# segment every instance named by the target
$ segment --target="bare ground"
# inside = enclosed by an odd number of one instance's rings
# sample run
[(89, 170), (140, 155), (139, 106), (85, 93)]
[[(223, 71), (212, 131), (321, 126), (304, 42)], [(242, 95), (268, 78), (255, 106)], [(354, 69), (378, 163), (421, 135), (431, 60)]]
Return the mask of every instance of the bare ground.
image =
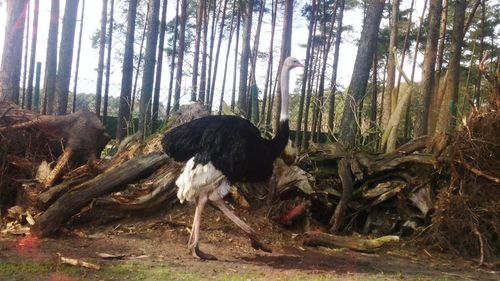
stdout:
[[(258, 212), (237, 211), (240, 215), (260, 232), (264, 240), (269, 243), (273, 250), (271, 254), (253, 250), (248, 239), (224, 217), (211, 207), (205, 211), (201, 235), (201, 249), (218, 257), (218, 261), (199, 261), (190, 256), (186, 247), (193, 211), (193, 206), (180, 206), (166, 213), (160, 213), (145, 219), (130, 218), (104, 227), (85, 226), (68, 231), (55, 238), (40, 239), (33, 237), (0, 236), (0, 280), (49, 280), (53, 281), (96, 280), (281, 280), (499, 280), (499, 272), (477, 267), (472, 262), (415, 249), (409, 249), (403, 244), (395, 245), (379, 253), (367, 254), (341, 249), (311, 248), (302, 245), (301, 235), (296, 232), (278, 227)], [(101, 269), (96, 270), (59, 264), (57, 255), (80, 259), (100, 265)], [(97, 253), (104, 253), (119, 256), (115, 259), (104, 259)]]

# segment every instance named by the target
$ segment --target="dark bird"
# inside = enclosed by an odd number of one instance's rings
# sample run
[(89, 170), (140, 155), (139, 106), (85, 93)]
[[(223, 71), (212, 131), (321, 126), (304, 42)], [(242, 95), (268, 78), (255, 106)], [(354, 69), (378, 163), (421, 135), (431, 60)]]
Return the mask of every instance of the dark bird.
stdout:
[(259, 130), (248, 120), (235, 116), (208, 116), (197, 119), (174, 128), (164, 135), (162, 142), (164, 152), (176, 161), (187, 162), (183, 171), (175, 183), (179, 187), (177, 195), (181, 203), (185, 201), (194, 201), (197, 205), (190, 237), (188, 247), (194, 256), (201, 259), (215, 259), (215, 257), (199, 250), (198, 245), (202, 211), (208, 200), (212, 203), (247, 234), (251, 240), (253, 248), (271, 252), (270, 248), (261, 242), (256, 232), (232, 212), (223, 201), (223, 197), (228, 194), (231, 184), (239, 182), (255, 182), (267, 180), (271, 177), (273, 170), (273, 162), (281, 153), (287, 144), (289, 137), (288, 102), (289, 73), (292, 68), (304, 66), (294, 57), (288, 57), (283, 63), (281, 75), (281, 106), (280, 125), (274, 138), (269, 140), (262, 138)]

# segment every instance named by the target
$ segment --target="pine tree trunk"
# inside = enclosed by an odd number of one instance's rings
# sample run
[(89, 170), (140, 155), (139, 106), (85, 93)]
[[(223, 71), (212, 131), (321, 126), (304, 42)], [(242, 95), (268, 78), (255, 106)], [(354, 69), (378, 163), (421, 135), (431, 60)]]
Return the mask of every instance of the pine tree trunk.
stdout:
[(33, 84), (35, 69), (36, 52), (37, 44), (38, 21), (39, 15), (39, 0), (35, 0), (34, 5), (34, 11), (32, 27), (31, 51), (30, 57), (30, 61), (27, 85), (26, 97), (25, 108), (31, 110), (32, 108)]
[(104, 93), (102, 121), (105, 127), (107, 123), (108, 111), (109, 87), (110, 81), (111, 54), (112, 50), (113, 27), (114, 21), (114, 0), (111, 0), (110, 5), (109, 27), (108, 32), (108, 44), (107, 53), (106, 72), (106, 76)]
[(463, 35), (465, 16), (465, 12), (467, 5), (467, 0), (457, 0), (455, 7), (453, 30), (451, 36), (451, 42), (450, 59), (446, 76), (446, 87), (443, 100), (440, 106), (440, 110), (438, 120), (436, 126), (436, 132), (445, 132), (453, 130), (455, 128), (457, 113), (457, 107), (460, 78), (460, 62), (463, 43)]
[(364, 95), (366, 88), (373, 57), (376, 47), (379, 27), (384, 6), (386, 0), (373, 0), (368, 8), (366, 20), (362, 31), (353, 72), (344, 107), (339, 141), (346, 146), (354, 146), (357, 129), (357, 123), (355, 119), (358, 106)]
[[(210, 34), (210, 48), (208, 57), (209, 59), (209, 64), (207, 78), (206, 92), (205, 103), (207, 105), (211, 104), (212, 93), (211, 92), (212, 70), (213, 64), (213, 53), (215, 38), (215, 32), (218, 21), (218, 20), (220, 13), (220, 8), (219, 11), (216, 16), (216, 2), (214, 1), (213, 3), (211, 31)], [(211, 106), (210, 109), (211, 111)]]
[(27, 85), (27, 81), (28, 63), (29, 43), (30, 23), (30, 1), (27, 2), (26, 11), (26, 15), (24, 31), (24, 53), (22, 73), (23, 77), (22, 78), (23, 83), (22, 86), (21, 107), (22, 108), (26, 107), (25, 106), (26, 95)]
[[(228, 0), (224, 0), (223, 9), (220, 25), (219, 29), (218, 44), (217, 42), (215, 61), (211, 86), (211, 91), (210, 89), (211, 96), (209, 106), (210, 110), (212, 108), (213, 98), (213, 97), (215, 90), (215, 85), (217, 74), (219, 58), (221, 45), (222, 44), (223, 34), (225, 23), (225, 19), (227, 7), (227, 4)], [(221, 101), (223, 98), (223, 91), (221, 94)]]
[[(294, 142), (296, 146), (300, 148), (301, 144), (300, 140), (302, 136), (302, 121), (304, 113), (304, 107), (306, 92), (307, 81), (309, 72), (309, 68), (311, 60), (311, 51), (312, 53), (311, 46), (312, 48), (313, 30), (314, 24), (316, 20), (316, 0), (312, 0), (311, 9), (311, 18), (309, 22), (308, 31), (308, 37), (306, 50), (306, 54), (304, 66), (304, 73), (302, 79), (301, 92), (299, 102), (299, 109), (298, 113), (297, 122), (296, 133)], [(305, 131), (307, 128), (304, 128)]]
[(152, 111), (152, 119), (151, 123), (153, 133), (159, 126), (158, 122), (159, 112), (159, 104), (161, 85), (162, 73), (164, 46), (166, 27), (166, 17), (168, 2), (168, 0), (163, 0), (161, 16), (160, 31), (157, 56), (156, 73), (155, 84), (154, 89)]
[(27, 10), (27, 0), (7, 0), (7, 19), (5, 29), (5, 34), (2, 58), (0, 69), (0, 97), (18, 104), (19, 100), (19, 88), (21, 72), (23, 39), (23, 27), (24, 29)]
[[(283, 30), (281, 40), (280, 59), (278, 71), (280, 74), (284, 60), (291, 54), (291, 44), (292, 30), (293, 14), (293, 10), (294, 0), (284, 0), (284, 17)], [(274, 111), (275, 112), (273, 120), (273, 132), (277, 132), (279, 125), (280, 119), (281, 97), (281, 87), (279, 79), (277, 85), (277, 90), (275, 94)]]
[[(226, 55), (224, 68), (224, 72), (222, 82), (221, 97), (219, 107), (219, 115), (222, 115), (224, 98), (227, 74), (228, 64), (230, 53), (232, 40), (234, 33), (235, 26), (234, 25), (234, 20), (235, 16), (234, 13), (231, 17), (230, 30), (230, 32), (228, 40), (228, 45)], [(234, 0), (233, 3), (233, 7), (235, 6), (236, 0)]]
[(232, 112), (235, 112), (236, 100), (236, 83), (237, 73), (238, 59), (239, 39), (240, 29), (241, 17), (241, 13), (239, 9), (238, 10), (237, 16), (236, 33), (236, 39), (235, 48), (234, 59), (233, 80), (233, 86), (231, 96), (231, 102), (230, 106)]
[(431, 0), (429, 8), (429, 22), (425, 53), (422, 71), (422, 75), (420, 92), (417, 110), (417, 116), (415, 124), (415, 137), (422, 136), (427, 134), (427, 128), (430, 103), (434, 88), (435, 68), (437, 53), (437, 48), (439, 37), (439, 30), (440, 18), (442, 10), (441, 4), (443, 0)]
[[(133, 118), (134, 110), (136, 101), (136, 97), (138, 82), (139, 74), (141, 70), (141, 65), (143, 58), (143, 52), (145, 39), (146, 37), (148, 24), (146, 20), (142, 31), (141, 41), (139, 49), (138, 59), (137, 64), (136, 71), (134, 79), (132, 95), (131, 108), (131, 110), (130, 108), (132, 120)], [(150, 11), (150, 7), (151, 6), (147, 5), (146, 19), (150, 16), (149, 15)]]
[(185, 46), (186, 27), (187, 17), (187, 0), (181, 0), (180, 7), (179, 35), (178, 48), (178, 57), (176, 73), (174, 97), (174, 103), (173, 110), (176, 111), (179, 109), (180, 103), (180, 97), (182, 78), (182, 72), (184, 60)]
[(139, 124), (138, 129), (142, 134), (143, 138), (151, 134), (151, 112), (152, 96), (154, 81), (156, 53), (158, 34), (160, 7), (160, 0), (149, 0), (149, 8), (150, 12), (148, 18), (147, 17), (148, 25), (146, 40), (146, 46), (144, 60), (144, 69), (142, 79), (141, 95), (139, 115)]
[(341, 40), (342, 40), (343, 18), (344, 9), (345, 4), (345, 0), (342, 0), (340, 3), (337, 28), (335, 43), (334, 52), (334, 59), (332, 69), (332, 75), (330, 89), (329, 105), (328, 120), (328, 127), (331, 133), (334, 133), (335, 109), (335, 101), (336, 87), (338, 67), (339, 56)]
[(208, 38), (208, 24), (209, 20), (208, 15), (208, 8), (206, 5), (203, 10), (203, 29), (202, 40), (203, 44), (202, 49), (202, 55), (200, 79), (200, 83), (198, 93), (198, 100), (202, 103), (206, 102), (205, 101), (206, 91), (207, 60)]
[(258, 96), (258, 88), (256, 84), (256, 77), (255, 77), (257, 57), (258, 57), (260, 39), (262, 22), (266, 1), (262, 0), (259, 5), (260, 5), (259, 14), (257, 24), (256, 34), (255, 35), (253, 48), (251, 58), (251, 72), (249, 82), (247, 86), (250, 91), (246, 94), (251, 94), (249, 97), (249, 102), (248, 107), (250, 120), (252, 120), (252, 123), (257, 124), (259, 123), (259, 117), (260, 117), (258, 105), (259, 105)]
[(101, 22), (99, 40), (99, 55), (98, 60), (96, 90), (95, 107), (95, 111), (98, 117), (101, 115), (102, 86), (103, 82), (104, 66), (106, 39), (107, 13), (108, 0), (102, 0), (101, 18)]
[(397, 44), (398, 30), (398, 26), (399, 8), (400, 0), (393, 0), (392, 5), (391, 19), (390, 26), (391, 32), (388, 53), (389, 53), (388, 62), (386, 83), (387, 83), (386, 89), (386, 93), (384, 97), (384, 111), (382, 114), (382, 127), (385, 128), (395, 105), (395, 99), (394, 101), (393, 91), (395, 83), (395, 72), (396, 70), (394, 58), (393, 51)]
[(245, 1), (243, 16), (243, 23), (242, 46), (242, 50), (240, 60), (239, 80), (239, 84), (238, 91), (239, 89), (238, 100), (238, 109), (239, 113), (248, 118), (247, 99), (247, 91), (248, 69), (251, 52), (250, 51), (250, 42), (252, 26), (253, 5), (253, 1)]
[(167, 118), (169, 118), (171, 110), (172, 93), (173, 89), (174, 76), (175, 64), (176, 66), (175, 60), (177, 52), (178, 27), (179, 11), (179, 1), (176, 1), (175, 23), (174, 30), (174, 35), (172, 46), (172, 53), (170, 66), (170, 70), (169, 89), (167, 100), (166, 117)]
[(133, 70), (134, 45), (135, 25), (137, 6), (137, 0), (130, 0), (128, 5), (127, 22), (127, 27), (125, 47), (123, 60), (122, 73), (121, 87), (119, 105), (118, 119), (116, 137), (119, 140), (123, 139), (127, 134), (128, 121), (130, 120), (131, 98)]
[(191, 88), (191, 101), (196, 101), (197, 95), (198, 73), (199, 57), (201, 38), (201, 32), (203, 24), (203, 18), (205, 7), (205, 0), (198, 0), (196, 14), (196, 26), (194, 47), (193, 60), (193, 70)]
[[(478, 61), (479, 59), (478, 64), (480, 63), (483, 57), (483, 54), (485, 46), (484, 42), (485, 32), (486, 23), (485, 10), (485, 1), (484, 1), (480, 4), (482, 5), (481, 10), (481, 16), (480, 37), (479, 54)], [(482, 74), (483, 73), (479, 72), (477, 82), (476, 81), (474, 104), (478, 109), (481, 105), (481, 99), (480, 101), (481, 93), (481, 86)]]
[(48, 38), (47, 42), (44, 85), (44, 96), (42, 108), (42, 114), (53, 114), (55, 110), (55, 87), (57, 68), (57, 44), (58, 40), (59, 20), (59, 10), (60, 0), (51, 0), (51, 6)]
[(74, 41), (78, 8), (79, 0), (67, 0), (66, 2), (61, 35), (61, 42), (59, 52), (59, 63), (57, 71), (56, 84), (56, 94), (58, 101), (58, 115), (65, 115), (67, 112), (69, 89), (74, 46)]
[[(376, 140), (376, 136), (377, 112), (377, 108), (378, 80), (377, 76), (378, 66), (378, 55), (376, 51), (373, 58), (372, 77), (371, 101), (370, 114), (370, 142)], [(377, 147), (376, 142), (374, 146), (375, 148)]]
[(85, 0), (82, 0), (82, 8), (80, 22), (79, 38), (78, 41), (77, 56), (75, 68), (74, 81), (73, 93), (72, 106), (72, 112), (73, 114), (76, 110), (76, 106), (77, 98), (76, 100), (78, 85), (79, 67), (80, 63), (81, 51), (82, 42), (83, 28), (85, 9)]

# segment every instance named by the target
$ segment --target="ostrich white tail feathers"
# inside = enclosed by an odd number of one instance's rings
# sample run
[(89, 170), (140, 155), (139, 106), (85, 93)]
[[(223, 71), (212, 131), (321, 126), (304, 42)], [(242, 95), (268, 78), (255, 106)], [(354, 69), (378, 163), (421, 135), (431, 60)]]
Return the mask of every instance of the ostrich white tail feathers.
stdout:
[(176, 181), (178, 188), (177, 196), (181, 203), (185, 201), (192, 201), (202, 193), (206, 193), (210, 200), (214, 201), (222, 198), (228, 194), (230, 186), (225, 176), (210, 162), (205, 165), (195, 163), (193, 156), (186, 164), (182, 173)]

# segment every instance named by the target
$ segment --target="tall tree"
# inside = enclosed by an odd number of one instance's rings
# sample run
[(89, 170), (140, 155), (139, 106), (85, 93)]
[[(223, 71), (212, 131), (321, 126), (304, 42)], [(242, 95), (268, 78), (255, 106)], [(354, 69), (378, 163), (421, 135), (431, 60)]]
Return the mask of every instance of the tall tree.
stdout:
[(422, 70), (422, 75), (420, 92), (417, 113), (415, 133), (416, 136), (422, 136), (427, 134), (427, 128), (430, 102), (434, 87), (435, 66), (437, 54), (437, 48), (439, 37), (439, 29), (442, 6), (442, 0), (431, 0), (429, 8), (429, 18), (427, 39), (423, 65)]
[[(224, 97), (226, 82), (227, 73), (229, 57), (230, 56), (231, 46), (233, 36), (235, 27), (234, 24), (235, 13), (233, 13), (231, 17), (230, 27), (230, 31), (228, 40), (228, 44), (227, 48), (225, 61), (223, 78), (222, 80), (221, 97), (219, 105), (219, 115), (222, 115), (222, 109), (224, 101)], [(233, 9), (235, 6), (236, 0), (233, 0)]]
[(343, 17), (345, 6), (345, 0), (341, 0), (340, 3), (338, 15), (337, 29), (335, 41), (334, 52), (334, 57), (332, 69), (332, 76), (331, 80), (330, 89), (328, 119), (327, 123), (330, 131), (332, 134), (334, 129), (335, 113), (336, 86), (337, 82), (338, 65), (340, 50), (341, 40), (342, 42)]
[(442, 100), (438, 121), (436, 125), (436, 132), (445, 132), (449, 130), (454, 129), (457, 115), (457, 109), (458, 95), (460, 80), (460, 62), (464, 36), (463, 32), (465, 20), (465, 12), (467, 5), (467, 0), (457, 0), (455, 5), (453, 29), (451, 35), (450, 59), (446, 76), (446, 84), (443, 101)]
[(137, 8), (138, 0), (130, 0), (128, 6), (126, 39), (122, 70), (121, 90), (120, 94), (118, 118), (116, 137), (119, 140), (123, 139), (127, 134), (127, 123), (130, 118), (131, 94), (132, 87), (133, 69), (134, 44), (135, 26)]
[(158, 125), (159, 106), (160, 92), (162, 76), (163, 57), (164, 51), (164, 46), (166, 26), (166, 16), (167, 12), (168, 0), (163, 0), (161, 16), (160, 29), (160, 33), (159, 38), (157, 59), (156, 70), (156, 74), (154, 90), (153, 98), (152, 115), (152, 128), (154, 132), (157, 129)]
[(134, 111), (134, 107), (136, 99), (136, 95), (137, 91), (139, 74), (141, 70), (141, 66), (143, 58), (144, 52), (143, 54), (144, 44), (145, 40), (147, 31), (148, 24), (147, 19), (149, 16), (150, 10), (150, 6), (148, 5), (147, 4), (146, 21), (143, 27), (140, 46), (139, 49), (136, 71), (134, 79), (132, 95), (131, 108), (131, 114), (133, 115)]
[[(483, 54), (485, 46), (484, 37), (485, 39), (486, 22), (486, 18), (485, 14), (486, 8), (486, 3), (485, 5), (486, 0), (484, 0), (481, 4), (481, 14), (480, 37), (479, 54), (478, 58), (479, 62), (480, 63), (483, 57)], [(480, 71), (476, 84), (475, 91), (474, 103), (477, 108), (481, 105), (480, 99), (481, 95), (481, 85), (482, 75)]]
[(106, 76), (103, 103), (103, 109), (102, 120), (104, 124), (107, 124), (108, 109), (109, 87), (110, 82), (111, 62), (112, 44), (113, 36), (114, 14), (114, 0), (111, 0), (110, 5), (109, 19), (109, 23), (107, 39), (107, 53), (106, 72)]
[[(293, 0), (284, 0), (284, 20), (281, 44), (279, 70), (281, 73), (281, 68), (284, 61), (291, 53), (291, 41), (292, 33), (293, 11)], [(276, 113), (273, 122), (273, 131), (276, 132), (279, 126), (279, 121), (281, 113), (279, 109), (281, 106), (281, 97), (279, 93), (281, 92), (281, 86), (278, 81), (277, 87), (277, 91), (275, 97), (274, 108)]]
[(59, 12), (60, 0), (51, 0), (51, 6), (49, 28), (46, 53), (46, 62), (44, 84), (44, 97), (42, 109), (42, 113), (53, 114), (55, 110), (55, 88), (57, 68), (57, 44), (58, 40), (59, 20)]
[(195, 41), (194, 50), (193, 57), (194, 55), (193, 62), (193, 71), (191, 89), (191, 101), (195, 101), (197, 96), (198, 71), (199, 59), (199, 54), (201, 39), (201, 33), (203, 25), (203, 19), (205, 8), (205, 0), (198, 0), (196, 14), (196, 22)]
[(158, 35), (159, 19), (158, 21), (160, 10), (160, 0), (149, 0), (149, 8), (150, 12), (147, 19), (148, 23), (148, 29), (147, 33), (145, 54), (144, 69), (142, 79), (141, 100), (140, 98), (139, 124), (138, 129), (142, 134), (143, 137), (148, 136), (151, 132), (151, 111), (152, 95), (154, 80), (155, 61)]
[(203, 44), (202, 49), (202, 55), (200, 81), (198, 99), (201, 103), (205, 103), (206, 91), (207, 66), (208, 48), (208, 27), (209, 23), (208, 12), (209, 7), (205, 4), (203, 12), (203, 29), (202, 40)]
[(66, 2), (61, 35), (61, 40), (59, 52), (59, 62), (56, 80), (56, 94), (58, 101), (58, 114), (62, 115), (66, 114), (67, 110), (71, 70), (73, 57), (74, 41), (77, 17), (78, 7), (79, 0), (67, 0)]
[(176, 1), (175, 23), (174, 26), (174, 36), (172, 45), (173, 47), (172, 54), (171, 58), (170, 71), (169, 90), (167, 100), (167, 105), (166, 114), (167, 118), (168, 118), (170, 114), (171, 104), (173, 85), (174, 80), (175, 60), (177, 52), (178, 27), (179, 21), (179, 1)]
[(76, 96), (78, 83), (79, 69), (80, 60), (81, 54), (82, 39), (83, 31), (84, 18), (85, 10), (85, 0), (82, 0), (82, 6), (80, 22), (80, 26), (78, 43), (77, 56), (75, 68), (74, 80), (73, 95), (72, 109), (72, 113), (74, 113), (76, 108)]
[[(260, 120), (265, 121), (266, 127), (271, 125), (267, 122), (266, 113), (266, 106), (268, 105), (268, 111), (272, 111), (272, 106), (270, 105), (271, 95), (272, 81), (273, 59), (273, 52), (275, 32), (277, 12), (277, 8), (278, 0), (272, 0), (271, 7), (271, 14), (272, 12), (271, 19), (271, 36), (268, 54), (268, 62), (265, 81), (263, 101), (262, 105), (261, 116)], [(269, 97), (269, 103), (266, 101)], [(299, 115), (301, 112), (299, 109)]]
[(355, 142), (355, 138), (357, 130), (357, 126), (356, 117), (358, 105), (362, 100), (366, 91), (367, 83), (374, 53), (376, 49), (377, 40), (380, 23), (385, 0), (372, 0), (368, 8), (366, 17), (360, 39), (354, 67), (349, 86), (344, 107), (340, 133), (340, 142), (347, 146), (353, 146)]
[[(221, 46), (223, 37), (223, 33), (225, 25), (225, 20), (228, 0), (224, 0), (223, 9), (220, 23), (219, 30), (218, 41), (216, 49), (215, 62), (212, 78), (211, 89), (210, 91), (211, 95), (209, 106), (210, 110), (212, 108), (213, 98), (213, 97), (215, 90), (215, 85), (217, 74), (218, 66), (220, 51)], [(223, 95), (221, 92), (221, 100)]]
[(207, 77), (206, 91), (205, 102), (207, 105), (211, 103), (210, 99), (212, 94), (210, 93), (211, 87), (212, 68), (213, 66), (213, 53), (215, 37), (215, 28), (217, 24), (219, 17), (220, 13), (220, 9), (219, 7), (219, 11), (216, 16), (216, 1), (213, 1), (211, 7), (212, 5), (212, 19), (210, 37), (210, 46), (208, 58), (209, 59), (209, 63)]
[(33, 13), (32, 31), (31, 46), (30, 62), (29, 69), (27, 85), (25, 108), (31, 110), (32, 106), (33, 88), (33, 83), (35, 71), (35, 62), (36, 58), (37, 38), (38, 29), (39, 7), (39, 0), (35, 0), (34, 4)]
[(177, 64), (175, 84), (174, 104), (173, 108), (175, 112), (180, 108), (180, 96), (182, 79), (185, 48), (186, 27), (187, 17), (187, 0), (178, 0), (182, 2), (180, 2), (180, 7), (179, 30), (178, 53), (178, 59)]
[(230, 106), (232, 112), (235, 112), (236, 100), (236, 88), (237, 70), (238, 60), (239, 40), (240, 29), (241, 17), (241, 8), (242, 7), (238, 8), (237, 16), (236, 31), (236, 37), (234, 59), (233, 81), (233, 86), (231, 96), (231, 102)]
[(23, 66), (22, 81), (23, 81), (22, 88), (21, 107), (25, 108), (24, 107), (25, 100), (27, 79), (28, 65), (29, 42), (30, 24), (30, 1), (27, 2), (26, 11), (26, 15), (24, 31), (24, 41), (27, 41), (23, 44), (25, 45), (24, 50)]
[(26, 10), (27, 0), (7, 0), (7, 19), (5, 27), (5, 35), (0, 72), (0, 97), (4, 98), (17, 104), (19, 100), (19, 86), (21, 73), (23, 38), (23, 30), (25, 23), (27, 8)]
[(106, 37), (107, 15), (107, 10), (108, 0), (102, 0), (101, 17), (101, 23), (99, 39), (99, 52), (97, 72), (96, 92), (95, 105), (95, 111), (98, 116), (100, 116), (101, 109), (102, 89), (104, 69), (104, 61), (105, 55)]
[(397, 45), (398, 31), (398, 26), (399, 10), (400, 0), (393, 0), (392, 5), (392, 9), (390, 21), (390, 29), (391, 31), (388, 52), (389, 53), (387, 70), (386, 87), (386, 93), (384, 96), (384, 111), (382, 114), (382, 124), (385, 129), (386, 126), (393, 109), (395, 105), (394, 95), (393, 91), (395, 84), (396, 64), (393, 53), (394, 50)]
[[(304, 66), (304, 69), (301, 86), (301, 92), (299, 100), (299, 108), (297, 122), (296, 133), (294, 142), (296, 146), (300, 147), (301, 146), (300, 142), (302, 134), (302, 118), (304, 109), (304, 105), (306, 93), (306, 89), (311, 59), (311, 54), (312, 50), (311, 50), (313, 38), (313, 29), (315, 21), (316, 13), (316, 0), (312, 0), (311, 9), (311, 14), (308, 27), (308, 37), (306, 49), (306, 54)], [(306, 130), (306, 128), (303, 129)]]
[(253, 0), (247, 0), (243, 1), (242, 14), (243, 21), (242, 44), (242, 50), (240, 58), (239, 82), (238, 107), (238, 111), (246, 117), (248, 112), (247, 107), (247, 90), (248, 68), (250, 56), (250, 42), (252, 26), (253, 4)]

